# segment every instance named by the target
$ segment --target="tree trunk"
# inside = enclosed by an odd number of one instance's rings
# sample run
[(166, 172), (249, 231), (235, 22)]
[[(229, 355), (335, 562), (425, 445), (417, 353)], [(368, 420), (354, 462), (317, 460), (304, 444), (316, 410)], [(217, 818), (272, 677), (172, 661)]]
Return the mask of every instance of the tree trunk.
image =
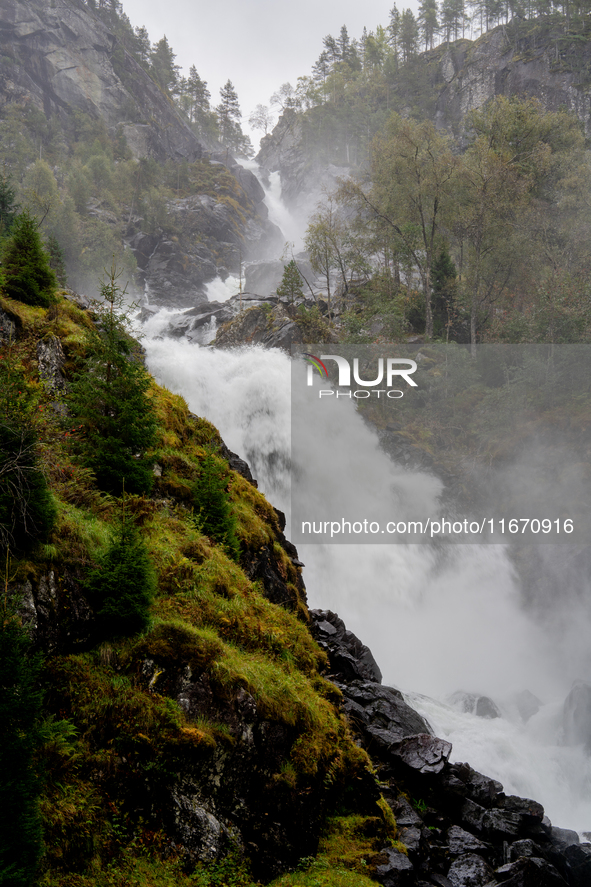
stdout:
[(471, 304), (470, 327), (470, 351), (472, 359), (476, 357), (476, 340), (477, 326), (476, 322), (477, 318), (477, 313), (476, 309), (477, 307), (476, 298), (474, 297)]
[(426, 322), (425, 327), (425, 336), (429, 339), (433, 337), (433, 319), (431, 299), (430, 275), (428, 271), (423, 276), (423, 284), (425, 303), (425, 318)]

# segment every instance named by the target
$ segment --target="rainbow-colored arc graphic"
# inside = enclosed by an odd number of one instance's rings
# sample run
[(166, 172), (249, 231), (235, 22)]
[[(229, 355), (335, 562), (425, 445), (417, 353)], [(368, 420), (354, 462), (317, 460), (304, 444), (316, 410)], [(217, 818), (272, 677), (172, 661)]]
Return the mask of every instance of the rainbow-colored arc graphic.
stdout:
[(317, 369), (321, 376), (328, 378), (328, 373), (326, 367), (319, 357), (312, 354), (306, 352), (302, 352), (307, 362), (311, 364)]

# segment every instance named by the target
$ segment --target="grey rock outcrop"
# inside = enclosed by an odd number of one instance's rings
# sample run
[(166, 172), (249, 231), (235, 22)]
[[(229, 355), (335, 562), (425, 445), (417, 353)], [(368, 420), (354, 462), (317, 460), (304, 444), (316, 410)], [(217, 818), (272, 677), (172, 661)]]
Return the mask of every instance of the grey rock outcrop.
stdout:
[[(591, 132), (591, 97), (580, 74), (567, 71), (558, 63), (556, 43), (551, 39), (541, 40), (510, 23), (490, 31), (474, 42), (463, 40), (452, 45), (440, 62), (440, 71), (444, 84), (437, 100), (435, 118), (436, 125), (460, 133), (466, 113), (481, 107), (496, 95), (531, 97), (537, 98), (547, 110), (556, 111), (564, 106), (579, 117), (588, 136)], [(591, 65), (591, 43), (577, 44), (580, 72), (588, 71)]]
[(247, 344), (261, 344), (270, 347), (283, 348), (289, 352), (292, 344), (299, 344), (303, 342), (303, 335), (301, 329), (289, 314), (284, 306), (278, 303), (272, 307), (268, 302), (265, 307), (256, 306), (250, 307), (219, 331), (214, 344), (218, 347), (235, 347)]
[[(447, 129), (463, 142), (466, 115), (499, 95), (537, 98), (545, 109), (554, 111), (565, 108), (578, 115), (588, 138), (591, 134), (591, 96), (588, 83), (588, 72), (591, 68), (591, 42), (578, 35), (570, 41), (564, 38), (563, 24), (556, 24), (556, 33), (548, 31), (542, 36), (528, 23), (516, 20), (493, 29), (474, 41), (463, 39), (422, 54), (413, 61), (417, 76), (423, 83), (421, 98), (431, 97), (421, 108), (421, 114), (428, 112), (438, 128)], [(312, 154), (307, 148), (301, 118), (294, 110), (288, 110), (282, 116), (271, 133), (263, 139), (257, 159), (263, 167), (280, 172), (283, 198), (293, 208), (310, 207), (310, 196), (319, 192), (321, 183), (331, 184), (350, 173), (350, 169), (335, 167), (320, 159), (320, 150)], [(410, 113), (416, 97), (402, 89), (402, 106), (396, 109), (404, 115)]]
[(529, 887), (578, 887), (591, 883), (591, 844), (581, 843), (576, 832), (552, 827), (539, 802), (505, 794), (500, 783), (475, 771), (466, 763), (449, 763), (450, 744), (433, 736), (425, 720), (406, 703), (399, 691), (380, 685), (381, 676), (369, 649), (347, 629), (341, 619), (329, 610), (312, 610), (312, 631), (329, 656), (329, 676), (343, 693), (343, 707), (360, 744), (369, 750), (376, 767), (382, 791), (396, 818), (399, 838), (406, 847), (407, 856), (394, 847), (385, 847), (373, 860), (375, 876), (385, 887)]
[(16, 321), (4, 311), (0, 309), (0, 344), (2, 344), (16, 340)]
[[(195, 193), (169, 200), (161, 226), (141, 231), (144, 222), (133, 205), (117, 215), (95, 201), (88, 209), (89, 215), (123, 228), (126, 245), (133, 251), (138, 265), (140, 282), (145, 284), (150, 302), (156, 306), (191, 307), (207, 302), (206, 285), (219, 275), (238, 274), (245, 260), (275, 256), (285, 242), (282, 233), (268, 218), (263, 189), (253, 172), (240, 166), (230, 155), (210, 155), (167, 96), (98, 16), (79, 0), (63, 0), (59, 6), (49, 0), (6, 0), (0, 6), (0, 110), (12, 106), (36, 109), (58, 126), (66, 140), (76, 132), (76, 115), (81, 112), (93, 120), (102, 120), (113, 136), (122, 135), (134, 159), (151, 158), (159, 163), (209, 160), (212, 166), (206, 170), (207, 194), (196, 184)], [(216, 171), (225, 176), (224, 188), (219, 185)]]
[(70, 570), (66, 569), (60, 572), (51, 570), (46, 574), (42, 574), (36, 582), (26, 581), (23, 585), (14, 587), (10, 590), (17, 605), (23, 624), (27, 627), (36, 646), (47, 653), (58, 651), (73, 651), (86, 649), (93, 639), (94, 615), (81, 591), (80, 578)]
[(272, 172), (279, 171), (281, 175), (282, 196), (287, 205), (294, 211), (300, 210), (307, 213), (313, 210), (317, 204), (322, 187), (326, 186), (329, 190), (336, 184), (338, 177), (348, 175), (348, 168), (323, 163), (319, 157), (309, 155), (303, 148), (303, 132), (300, 118), (296, 112), (288, 109), (283, 113), (273, 131), (261, 140), (261, 147), (256, 159), (261, 166)]
[(51, 336), (37, 342), (37, 355), (40, 378), (46, 385), (50, 392), (55, 393), (63, 392), (67, 386), (66, 380), (62, 372), (65, 364), (65, 357), (60, 339), (54, 336)]
[[(258, 182), (251, 172), (236, 165), (230, 165), (230, 171), (237, 176), (236, 201), (217, 199), (207, 194), (196, 194), (168, 201), (166, 229), (152, 234), (137, 233), (131, 236), (128, 242), (133, 251), (148, 291), (151, 304), (182, 308), (207, 304), (206, 284), (219, 275), (227, 276), (228, 271), (238, 274), (243, 260), (275, 251), (282, 242), (282, 236), (278, 228), (268, 220), (262, 192), (253, 187), (250, 177), (258, 186)], [(249, 194), (259, 201), (254, 203)]]
[(24, 101), (35, 106), (47, 116), (56, 115), (65, 127), (73, 110), (83, 111), (92, 118), (103, 120), (108, 127), (122, 126), (132, 152), (137, 157), (151, 156), (159, 160), (169, 158), (194, 160), (202, 156), (202, 147), (195, 135), (181, 119), (168, 99), (104, 24), (77, 0), (57, 5), (43, 0), (5, 0), (0, 7), (0, 97), (4, 104)]

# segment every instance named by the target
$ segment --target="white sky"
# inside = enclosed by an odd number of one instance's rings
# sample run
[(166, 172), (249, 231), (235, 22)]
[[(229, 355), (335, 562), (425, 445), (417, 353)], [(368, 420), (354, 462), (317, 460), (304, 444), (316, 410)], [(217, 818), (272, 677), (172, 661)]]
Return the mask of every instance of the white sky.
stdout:
[[(201, 78), (207, 81), (213, 107), (219, 103), (219, 88), (230, 78), (237, 92), (243, 116), (243, 129), (248, 130), (247, 119), (258, 103), (268, 105), (270, 97), (282, 83), (289, 81), (295, 86), (298, 76), (309, 74), (323, 47), (322, 38), (329, 33), (337, 37), (342, 25), (346, 23), (351, 39), (360, 37), (364, 26), (371, 31), (378, 25), (386, 26), (394, 0), (265, 0), (141, 0), (122, 0), (123, 7), (133, 26), (146, 26), (153, 44), (165, 34), (184, 73), (194, 64)], [(410, 7), (416, 12), (418, 0), (397, 3), (399, 9)]]

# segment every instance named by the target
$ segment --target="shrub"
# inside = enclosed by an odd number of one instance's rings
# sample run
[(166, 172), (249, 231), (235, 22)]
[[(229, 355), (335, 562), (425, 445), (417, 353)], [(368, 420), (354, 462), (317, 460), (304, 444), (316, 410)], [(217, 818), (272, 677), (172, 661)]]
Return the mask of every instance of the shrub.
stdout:
[(147, 550), (132, 517), (124, 511), (108, 548), (86, 580), (84, 590), (97, 615), (99, 635), (108, 638), (131, 635), (146, 629), (149, 624), (149, 613), (157, 588), (156, 575)]
[(8, 296), (29, 305), (48, 307), (54, 302), (57, 285), (56, 276), (51, 269), (35, 222), (26, 211), (16, 217), (12, 224), (9, 237), (3, 252), (3, 263), (6, 277), (5, 290)]
[(41, 667), (40, 656), (31, 654), (29, 637), (17, 619), (4, 609), (0, 614), (0, 722), (2, 726), (2, 740), (0, 747), (0, 883), (14, 887), (28, 887), (35, 882), (35, 875), (42, 848), (41, 824), (38, 804), (39, 780), (33, 765), (33, 756), (40, 743), (39, 725), (41, 708), (41, 692), (34, 687)]
[(199, 476), (192, 489), (194, 508), (201, 530), (215, 541), (224, 546), (227, 551), (235, 560), (238, 556), (239, 552), (239, 546), (236, 534), (236, 518), (232, 511), (227, 488), (227, 475), (228, 467), (221, 459), (211, 454), (207, 454), (201, 463)]
[(119, 495), (124, 488), (127, 492), (141, 494), (149, 492), (153, 483), (152, 465), (144, 453), (155, 443), (156, 425), (153, 407), (147, 396), (150, 381), (149, 376), (133, 351), (136, 344), (128, 334), (129, 314), (124, 305), (124, 293), (116, 283), (115, 269), (101, 288), (102, 302), (96, 307), (97, 327), (87, 343), (87, 355), (82, 371), (76, 375), (70, 390), (69, 405), (77, 426), (83, 433), (80, 445), (83, 463), (94, 472), (98, 486), (104, 491)]

